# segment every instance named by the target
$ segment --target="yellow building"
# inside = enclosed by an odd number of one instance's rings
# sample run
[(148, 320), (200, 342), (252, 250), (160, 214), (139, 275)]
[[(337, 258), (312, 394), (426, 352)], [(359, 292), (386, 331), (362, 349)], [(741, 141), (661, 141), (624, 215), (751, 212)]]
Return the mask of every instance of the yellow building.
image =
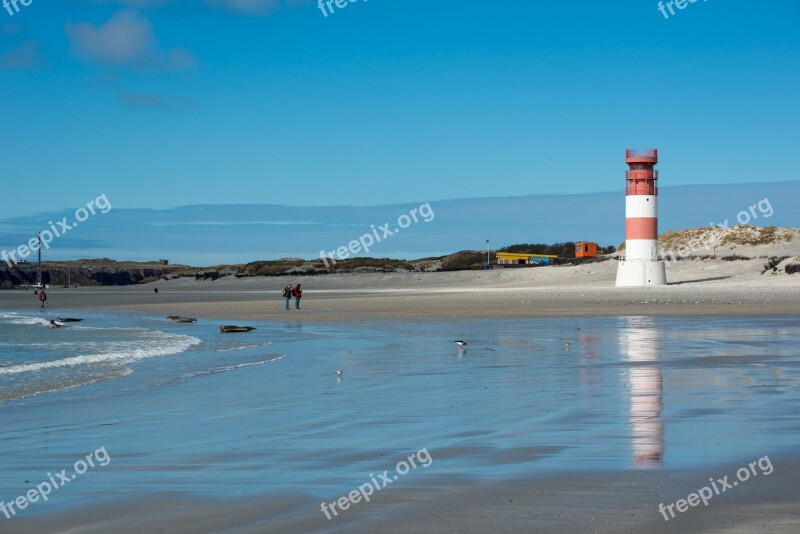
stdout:
[(523, 265), (527, 264), (536, 265), (547, 265), (555, 262), (555, 260), (559, 257), (555, 255), (547, 255), (527, 253), (516, 253), (498, 252), (496, 253), (498, 265)]

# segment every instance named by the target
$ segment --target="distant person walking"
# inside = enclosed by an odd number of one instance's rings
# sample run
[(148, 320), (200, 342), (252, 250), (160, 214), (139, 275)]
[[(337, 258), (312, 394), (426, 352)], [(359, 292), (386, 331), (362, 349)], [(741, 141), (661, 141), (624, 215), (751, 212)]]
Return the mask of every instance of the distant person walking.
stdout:
[(295, 304), (295, 309), (300, 309), (300, 301), (302, 297), (302, 293), (301, 284), (297, 284), (294, 290)]
[(286, 288), (285, 287), (282, 294), (285, 301), (285, 309), (288, 310), (290, 309), (290, 301), (293, 295), (294, 295), (294, 291), (290, 283)]
[(47, 296), (43, 288), (39, 293), (38, 298), (41, 304), (41, 308), (44, 308), (47, 301)]

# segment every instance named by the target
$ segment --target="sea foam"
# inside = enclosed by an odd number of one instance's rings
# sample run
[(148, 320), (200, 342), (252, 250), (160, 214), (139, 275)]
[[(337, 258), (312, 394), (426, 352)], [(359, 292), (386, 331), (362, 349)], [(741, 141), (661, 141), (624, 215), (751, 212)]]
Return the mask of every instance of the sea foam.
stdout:
[(139, 360), (148, 358), (173, 355), (184, 352), (193, 346), (200, 344), (201, 340), (191, 336), (167, 333), (156, 331), (149, 331), (147, 336), (143, 339), (134, 343), (128, 342), (118, 344), (117, 350), (86, 354), (41, 362), (19, 364), (0, 368), (0, 375), (7, 375), (32, 372), (48, 369), (107, 363), (126, 364)]

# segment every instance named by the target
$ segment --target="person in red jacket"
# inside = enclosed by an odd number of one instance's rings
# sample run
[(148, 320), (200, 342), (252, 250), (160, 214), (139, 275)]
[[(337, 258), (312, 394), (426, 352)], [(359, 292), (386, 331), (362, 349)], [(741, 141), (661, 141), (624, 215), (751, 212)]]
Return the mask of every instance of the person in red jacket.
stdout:
[(41, 303), (41, 308), (44, 308), (47, 301), (47, 297), (45, 292), (43, 288), (39, 293), (38, 298)]
[(300, 309), (300, 300), (302, 297), (302, 293), (301, 284), (297, 284), (294, 289), (295, 305), (295, 309)]

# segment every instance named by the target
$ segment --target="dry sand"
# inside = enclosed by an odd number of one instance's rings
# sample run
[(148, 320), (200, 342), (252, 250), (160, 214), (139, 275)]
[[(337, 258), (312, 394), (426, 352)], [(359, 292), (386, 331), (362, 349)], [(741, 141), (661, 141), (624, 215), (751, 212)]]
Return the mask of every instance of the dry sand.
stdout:
[[(55, 314), (60, 309), (98, 308), (155, 315), (183, 315), (224, 320), (331, 321), (418, 319), (430, 317), (513, 317), (567, 315), (779, 315), (800, 313), (800, 275), (761, 273), (765, 259), (747, 261), (695, 260), (676, 262), (668, 267), (669, 286), (639, 289), (614, 288), (617, 263), (613, 261), (575, 266), (430, 273), (350, 274), (303, 277), (243, 278), (226, 277), (215, 281), (197, 281), (188, 278), (120, 288), (51, 289), (49, 305)], [(281, 290), (288, 283), (301, 283), (305, 289), (300, 311), (284, 311)], [(31, 292), (1, 292), (0, 307), (29, 308), (37, 306)], [(153, 287), (159, 287), (159, 294), (153, 293)]]

